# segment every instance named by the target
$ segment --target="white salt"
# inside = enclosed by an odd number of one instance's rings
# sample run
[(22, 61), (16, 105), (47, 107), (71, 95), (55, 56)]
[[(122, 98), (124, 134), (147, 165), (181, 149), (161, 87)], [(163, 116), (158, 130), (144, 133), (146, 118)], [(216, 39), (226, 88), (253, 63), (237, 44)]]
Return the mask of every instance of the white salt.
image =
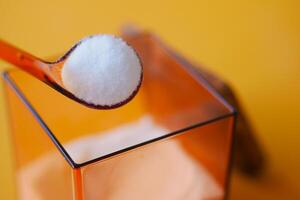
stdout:
[[(180, 140), (170, 139), (162, 142), (158, 142), (143, 148), (123, 154), (85, 168), (83, 173), (84, 193), (85, 198), (95, 200), (105, 199), (110, 200), (114, 199), (131, 200), (186, 200), (219, 199), (223, 198), (223, 191), (221, 185), (210, 173), (208, 169), (186, 151), (185, 147), (181, 145)], [(64, 145), (70, 156), (77, 162), (83, 162), (127, 147), (144, 141), (164, 135), (168, 130), (156, 124), (150, 116), (145, 116), (134, 122), (123, 125), (115, 129), (109, 130), (74, 140)], [(71, 184), (70, 170), (64, 159), (59, 160), (60, 156), (55, 153), (50, 152), (30, 163), (19, 171), (17, 176), (21, 195), (23, 200), (40, 199), (55, 199), (58, 190), (61, 199), (72, 199), (72, 188), (67, 186)]]
[(83, 39), (67, 58), (62, 69), (62, 80), (64, 87), (78, 98), (88, 103), (96, 105), (107, 106), (112, 106), (126, 101), (137, 89), (140, 83), (142, 70), (140, 61), (135, 51), (120, 38), (110, 35), (94, 35), (94, 36)]

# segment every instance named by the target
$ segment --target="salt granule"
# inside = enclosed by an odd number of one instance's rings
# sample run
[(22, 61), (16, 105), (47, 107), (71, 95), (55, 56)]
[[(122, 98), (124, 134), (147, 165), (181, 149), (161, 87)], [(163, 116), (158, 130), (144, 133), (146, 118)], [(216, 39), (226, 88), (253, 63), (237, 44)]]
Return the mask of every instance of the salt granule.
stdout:
[(111, 106), (116, 105), (125, 101), (137, 90), (140, 83), (142, 70), (140, 61), (135, 51), (120, 38), (110, 35), (93, 35), (82, 40), (67, 58), (62, 69), (62, 80), (64, 87), (78, 98), (88, 103), (96, 105), (107, 106)]

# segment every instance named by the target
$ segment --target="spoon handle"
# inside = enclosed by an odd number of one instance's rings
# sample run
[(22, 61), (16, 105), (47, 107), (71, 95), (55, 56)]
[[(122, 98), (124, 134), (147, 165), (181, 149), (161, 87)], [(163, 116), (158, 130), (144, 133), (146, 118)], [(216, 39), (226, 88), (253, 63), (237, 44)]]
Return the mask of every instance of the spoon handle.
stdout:
[(44, 74), (45, 74), (43, 69), (44, 69), (46, 64), (40, 59), (24, 51), (19, 49), (8, 43), (0, 39), (0, 59), (2, 59), (16, 66), (29, 73), (37, 78), (41, 80), (45, 80)]

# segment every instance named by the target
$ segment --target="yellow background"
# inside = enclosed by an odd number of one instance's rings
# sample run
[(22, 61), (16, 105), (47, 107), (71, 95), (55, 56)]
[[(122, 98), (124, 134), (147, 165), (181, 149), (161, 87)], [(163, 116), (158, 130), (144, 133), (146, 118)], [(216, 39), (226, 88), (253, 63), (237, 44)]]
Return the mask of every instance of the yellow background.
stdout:
[[(127, 22), (131, 22), (141, 27), (153, 31), (169, 44), (188, 58), (204, 65), (230, 82), (235, 89), (258, 133), (257, 137), (261, 142), (266, 150), (269, 163), (266, 174), (262, 178), (252, 179), (244, 176), (235, 171), (233, 175), (230, 199), (300, 199), (300, 104), (300, 11), (300, 1), (282, 0), (225, 1), (155, 0), (150, 1), (134, 0), (115, 1), (111, 0), (83, 1), (74, 1), (53, 0), (49, 1), (35, 0), (0, 0), (0, 37), (36, 55), (44, 58), (65, 51), (76, 41), (84, 36), (95, 33), (117, 33), (121, 25)], [(0, 199), (13, 200), (13, 186), (10, 151), (8, 141), (5, 108), (3, 96), (3, 91), (1, 87), (0, 95)], [(7, 64), (1, 63), (0, 70), (6, 69)]]

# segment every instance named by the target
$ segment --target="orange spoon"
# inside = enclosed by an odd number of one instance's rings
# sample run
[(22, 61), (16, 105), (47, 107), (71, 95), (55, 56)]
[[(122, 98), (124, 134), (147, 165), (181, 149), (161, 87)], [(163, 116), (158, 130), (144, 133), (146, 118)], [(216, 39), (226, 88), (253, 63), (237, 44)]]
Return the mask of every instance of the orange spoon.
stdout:
[(0, 39), (0, 58), (8, 62), (13, 64), (18, 67), (34, 76), (62, 94), (82, 104), (91, 108), (100, 109), (110, 109), (118, 107), (123, 105), (130, 101), (136, 94), (141, 84), (142, 74), (139, 84), (133, 93), (125, 100), (116, 104), (110, 105), (97, 105), (90, 103), (78, 98), (73, 94), (65, 88), (62, 82), (61, 73), (62, 68), (67, 57), (71, 54), (82, 41), (80, 41), (77, 43), (61, 57), (57, 61), (51, 62), (45, 61), (17, 48), (10, 44)]

